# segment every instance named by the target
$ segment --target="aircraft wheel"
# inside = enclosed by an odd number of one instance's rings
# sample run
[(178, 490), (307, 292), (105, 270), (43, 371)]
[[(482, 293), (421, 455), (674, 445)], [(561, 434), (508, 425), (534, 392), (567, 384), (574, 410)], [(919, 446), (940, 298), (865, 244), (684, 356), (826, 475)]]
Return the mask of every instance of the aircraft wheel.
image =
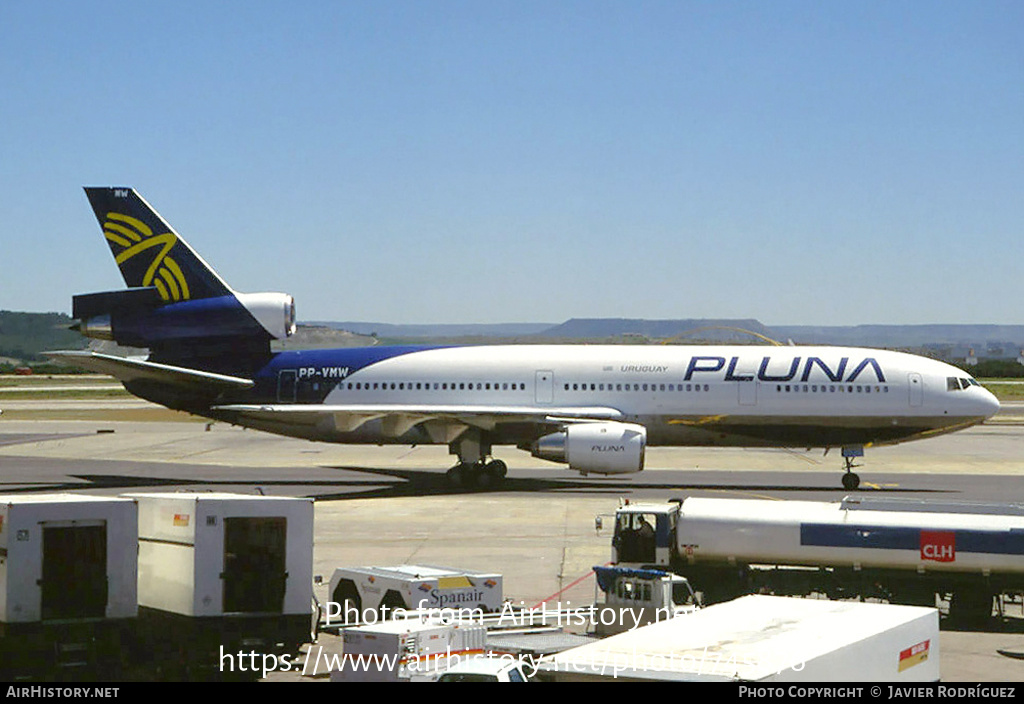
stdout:
[(475, 475), (475, 483), (478, 489), (486, 489), (490, 488), (497, 483), (498, 479), (491, 471), (489, 465), (480, 466), (474, 473)]
[(508, 468), (506, 463), (501, 460), (492, 460), (487, 466), (486, 470), (500, 480), (504, 479), (507, 475)]
[(849, 472), (843, 475), (842, 483), (845, 490), (854, 490), (858, 489), (860, 482), (860, 478), (858, 474), (851, 472)]
[(466, 466), (463, 464), (459, 464), (449, 469), (446, 473), (446, 478), (450, 486), (457, 488), (462, 488), (466, 480), (467, 476)]

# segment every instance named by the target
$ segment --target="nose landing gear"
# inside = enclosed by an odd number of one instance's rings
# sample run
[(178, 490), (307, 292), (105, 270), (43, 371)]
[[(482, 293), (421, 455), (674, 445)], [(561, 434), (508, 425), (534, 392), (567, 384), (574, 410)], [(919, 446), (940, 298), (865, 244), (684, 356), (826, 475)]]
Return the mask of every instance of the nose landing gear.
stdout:
[(858, 489), (860, 484), (860, 478), (858, 474), (852, 471), (855, 467), (862, 466), (854, 463), (855, 458), (864, 456), (864, 451), (863, 446), (843, 446), (842, 453), (845, 463), (845, 474), (843, 475), (842, 482), (844, 489), (852, 491)]

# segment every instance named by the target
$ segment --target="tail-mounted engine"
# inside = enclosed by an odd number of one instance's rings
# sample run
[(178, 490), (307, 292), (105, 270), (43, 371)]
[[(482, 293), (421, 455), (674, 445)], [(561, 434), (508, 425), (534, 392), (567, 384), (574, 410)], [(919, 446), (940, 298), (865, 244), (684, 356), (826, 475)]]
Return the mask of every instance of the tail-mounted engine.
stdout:
[(295, 332), (295, 306), (292, 296), (279, 293), (235, 294), (165, 304), (155, 288), (148, 287), (73, 296), (73, 317), (79, 320), (78, 331), (88, 337), (110, 340), (126, 346), (151, 348), (174, 342), (193, 341), (200, 342), (205, 338), (245, 338), (265, 340), (286, 338)]
[(241, 374), (259, 368), (270, 357), (270, 340), (287, 338), (296, 331), (295, 303), (291, 296), (279, 293), (233, 294), (166, 304), (155, 288), (146, 287), (117, 291), (74, 296), (73, 313), (78, 320), (77, 330), (87, 337), (114, 341), (123, 346), (149, 348), (151, 361), (220, 373)]

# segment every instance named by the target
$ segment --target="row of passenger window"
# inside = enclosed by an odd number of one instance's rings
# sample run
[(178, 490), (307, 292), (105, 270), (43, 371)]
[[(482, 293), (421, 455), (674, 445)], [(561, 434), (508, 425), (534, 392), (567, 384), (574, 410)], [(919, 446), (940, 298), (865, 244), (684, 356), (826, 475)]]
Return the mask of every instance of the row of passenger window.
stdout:
[(464, 390), (507, 391), (526, 390), (526, 383), (519, 383), (497, 382), (492, 383), (476, 382), (347, 382), (347, 390), (354, 390)]
[(698, 392), (702, 391), (706, 392), (710, 390), (710, 384), (640, 384), (636, 383), (632, 384), (590, 383), (564, 383), (564, 391), (616, 391), (620, 392), (639, 391)]
[(834, 384), (828, 385), (789, 384), (781, 385), (776, 385), (776, 391), (782, 393), (871, 393), (888, 393), (890, 388), (886, 385), (851, 385)]

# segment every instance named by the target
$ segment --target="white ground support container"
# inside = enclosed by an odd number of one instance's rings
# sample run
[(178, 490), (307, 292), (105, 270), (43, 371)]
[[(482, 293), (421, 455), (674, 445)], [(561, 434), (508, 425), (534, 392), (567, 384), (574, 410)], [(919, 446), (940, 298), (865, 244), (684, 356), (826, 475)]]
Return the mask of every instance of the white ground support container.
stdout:
[(543, 679), (558, 681), (609, 680), (804, 682), (888, 682), (937, 681), (939, 677), (939, 616), (935, 608), (752, 595), (706, 608), (559, 653), (540, 666)]
[(310, 638), (312, 619), (313, 500), (308, 499), (213, 493), (142, 493), (125, 495), (139, 502), (139, 593), (140, 619), (162, 665), (171, 651), (183, 653), (184, 664), (205, 667), (224, 662), (217, 657), (221, 652), (291, 653)]
[(139, 605), (188, 616), (221, 616), (234, 613), (310, 613), (312, 586), (313, 501), (305, 499), (212, 493), (144, 493), (124, 495), (139, 502)]
[(59, 670), (90, 668), (93, 673), (110, 674), (120, 667), (122, 652), (127, 650), (127, 636), (137, 614), (137, 503), (130, 499), (70, 494), (0, 495), (0, 680), (24, 676), (48, 676)]
[(454, 618), (465, 621), (485, 613), (499, 612), (502, 608), (503, 596), (502, 578), (501, 574), (476, 572), (454, 568), (424, 565), (402, 565), (393, 567), (369, 567), (339, 568), (333, 573), (329, 586), (330, 600), (327, 609), (327, 625), (351, 625), (359, 623), (372, 623), (392, 617), (395, 609), (455, 612)]
[(137, 615), (136, 585), (137, 563), (136, 557), (137, 505), (131, 499), (95, 497), (75, 494), (0, 495), (0, 621), (7, 624), (87, 618), (130, 618)]
[(343, 632), (343, 653), (340, 669), (331, 673), (331, 681), (352, 682), (432, 681), (452, 665), (476, 658), (483, 658), (487, 634), (485, 626), (477, 624), (443, 624), (436, 621), (424, 623), (418, 619), (399, 620), (350, 628)]

